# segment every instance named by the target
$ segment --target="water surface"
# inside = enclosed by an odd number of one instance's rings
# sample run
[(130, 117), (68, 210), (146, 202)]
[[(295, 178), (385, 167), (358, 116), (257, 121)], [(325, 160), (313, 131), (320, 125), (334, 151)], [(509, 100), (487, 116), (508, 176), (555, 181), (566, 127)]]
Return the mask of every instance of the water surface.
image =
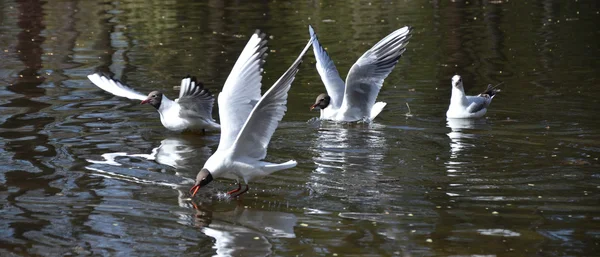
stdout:
[[(268, 1), (249, 3), (242, 1), (28, 1), (0, 1), (0, 190), (0, 255), (199, 256), (594, 256), (600, 249), (600, 174), (600, 137), (598, 73), (600, 9), (595, 1), (302, 1), (298, 2)], [(267, 161), (280, 162), (295, 158), (299, 165), (250, 184), (251, 191), (238, 200), (225, 199), (222, 194), (236, 185), (231, 181), (218, 179), (191, 201), (187, 192), (197, 172), (218, 146), (219, 133), (205, 135), (175, 134), (164, 130), (153, 108), (100, 91), (85, 76), (96, 71), (108, 72), (143, 93), (158, 89), (175, 98), (178, 92), (173, 88), (186, 74), (195, 75), (217, 94), (249, 36), (257, 27), (271, 36), (263, 83), (263, 91), (284, 72), (307, 42), (307, 25), (312, 24), (344, 78), (354, 61), (378, 40), (404, 25), (414, 26), (414, 34), (404, 56), (386, 80), (379, 99), (389, 104), (372, 124), (335, 124), (310, 120), (319, 114), (307, 111), (317, 95), (324, 90), (309, 52), (290, 92), (287, 113), (271, 141)], [(488, 84), (505, 83), (484, 119), (469, 121), (444, 119), (450, 93), (450, 77), (461, 74), (468, 94), (477, 94)]]

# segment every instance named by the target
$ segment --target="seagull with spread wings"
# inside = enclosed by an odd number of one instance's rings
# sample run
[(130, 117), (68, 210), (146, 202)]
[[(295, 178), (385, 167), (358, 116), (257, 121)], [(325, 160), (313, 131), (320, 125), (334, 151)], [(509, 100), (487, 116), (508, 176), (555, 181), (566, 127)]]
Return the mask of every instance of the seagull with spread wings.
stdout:
[[(256, 178), (266, 176), (274, 172), (295, 167), (298, 163), (293, 160), (278, 164), (262, 161), (266, 156), (269, 142), (279, 122), (283, 117), (286, 110), (288, 92), (299, 68), (303, 56), (311, 45), (312, 38), (307, 44), (290, 68), (276, 81), (272, 87), (261, 96), (262, 67), (265, 61), (267, 49), (265, 35), (257, 30), (251, 37), (239, 57), (226, 81), (222, 92), (218, 95), (219, 113), (222, 127), (219, 145), (216, 151), (206, 162), (204, 166), (197, 175), (194, 186), (189, 190), (193, 197), (200, 188), (205, 186), (216, 178), (223, 177), (238, 180), (238, 188), (227, 192), (232, 197), (236, 197), (248, 191), (248, 183)], [(245, 190), (241, 188), (240, 179), (245, 183)]]
[(350, 122), (368, 119), (371, 122), (382, 110), (386, 104), (385, 102), (375, 102), (385, 78), (391, 73), (405, 49), (411, 36), (412, 28), (407, 26), (393, 32), (381, 40), (361, 56), (351, 68), (344, 83), (341, 78), (332, 60), (317, 39), (313, 28), (309, 26), (310, 36), (314, 37), (313, 44), (313, 50), (316, 60), (316, 68), (325, 86), (327, 93), (320, 94), (310, 109), (320, 110), (320, 119), (346, 122)]
[(149, 104), (157, 109), (160, 115), (160, 120), (164, 127), (172, 131), (180, 132), (185, 130), (194, 131), (219, 130), (220, 126), (212, 117), (212, 111), (214, 103), (214, 96), (204, 87), (202, 83), (197, 82), (195, 77), (188, 76), (182, 79), (181, 84), (179, 97), (173, 101), (168, 98), (160, 91), (152, 91), (146, 96), (134, 90), (117, 80), (108, 78), (95, 73), (88, 76), (89, 80), (93, 82), (98, 87), (114, 95), (127, 98), (134, 100), (140, 100), (142, 104)]

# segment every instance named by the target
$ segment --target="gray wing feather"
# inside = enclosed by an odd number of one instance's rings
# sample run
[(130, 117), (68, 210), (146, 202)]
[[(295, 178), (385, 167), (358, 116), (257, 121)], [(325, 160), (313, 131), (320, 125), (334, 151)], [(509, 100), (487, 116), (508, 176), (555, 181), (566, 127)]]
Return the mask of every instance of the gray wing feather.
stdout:
[(480, 111), (488, 107), (491, 101), (491, 97), (487, 96), (467, 96), (467, 99), (470, 103), (466, 110), (470, 113), (475, 113)]
[(358, 109), (363, 117), (369, 117), (369, 113), (376, 100), (378, 94), (383, 84), (384, 80), (394, 68), (405, 49), (411, 36), (412, 27), (404, 27), (393, 32), (377, 43), (360, 57), (350, 70), (346, 80), (346, 88), (342, 105), (350, 109)]
[(492, 100), (497, 93), (500, 92), (500, 89), (495, 88), (501, 84), (494, 86), (490, 84), (484, 92), (476, 96), (466, 96), (468, 101), (470, 102), (469, 106), (467, 107), (467, 111), (470, 113), (475, 113), (480, 111), (490, 106)]
[(188, 76), (182, 79), (179, 98), (174, 100), (181, 105), (180, 115), (183, 117), (211, 119), (212, 121), (212, 111), (215, 99), (212, 93), (207, 89), (205, 89), (202, 83), (197, 81), (195, 77)]

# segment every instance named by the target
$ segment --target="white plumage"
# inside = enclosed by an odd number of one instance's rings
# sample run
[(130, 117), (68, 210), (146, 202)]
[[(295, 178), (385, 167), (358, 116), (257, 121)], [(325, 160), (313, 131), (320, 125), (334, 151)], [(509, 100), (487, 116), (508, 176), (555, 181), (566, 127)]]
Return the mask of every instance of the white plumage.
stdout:
[(452, 77), (452, 93), (449, 107), (446, 114), (447, 118), (478, 118), (483, 117), (486, 113), (488, 108), (497, 92), (501, 91), (488, 84), (488, 88), (482, 93), (476, 96), (467, 96), (464, 91), (462, 78), (458, 75)]
[(140, 93), (121, 83), (120, 81), (108, 78), (95, 73), (88, 76), (89, 80), (93, 82), (98, 87), (114, 95), (128, 98), (134, 100), (140, 100), (142, 104), (148, 103), (157, 109), (160, 116), (160, 120), (164, 127), (172, 131), (180, 132), (186, 130), (194, 131), (209, 130), (219, 130), (220, 126), (212, 117), (212, 110), (214, 103), (214, 99), (213, 95), (192, 77), (188, 76), (182, 79), (179, 97), (173, 101), (168, 98), (158, 91), (152, 91), (147, 96)]
[(327, 120), (349, 122), (367, 119), (372, 120), (385, 108), (386, 102), (375, 102), (384, 80), (392, 71), (405, 49), (411, 36), (412, 28), (407, 26), (393, 32), (381, 40), (361, 56), (351, 68), (349, 72), (345, 83), (341, 78), (333, 62), (317, 39), (313, 28), (309, 27), (310, 34), (313, 39), (313, 51), (317, 61), (316, 68), (326, 88), (327, 94), (320, 95), (311, 109), (321, 109), (320, 119)]
[[(261, 98), (260, 94), (262, 68), (267, 49), (265, 36), (258, 31), (251, 37), (235, 64), (218, 98), (219, 106), (219, 113), (222, 126), (220, 143), (216, 151), (207, 161), (197, 176), (195, 185), (190, 190), (193, 196), (203, 186), (209, 183), (215, 178), (222, 177), (234, 179), (238, 179), (238, 189), (230, 191), (229, 195), (238, 192), (237, 197), (248, 190), (248, 182), (258, 177), (265, 176), (277, 171), (294, 167), (297, 163), (292, 160), (279, 164), (271, 163), (263, 161), (267, 153), (267, 147), (272, 136), (286, 110), (287, 94), (298, 70), (303, 56), (311, 45), (310, 40), (299, 56), (291, 66)], [(241, 191), (240, 179), (244, 181), (246, 185), (245, 190)]]

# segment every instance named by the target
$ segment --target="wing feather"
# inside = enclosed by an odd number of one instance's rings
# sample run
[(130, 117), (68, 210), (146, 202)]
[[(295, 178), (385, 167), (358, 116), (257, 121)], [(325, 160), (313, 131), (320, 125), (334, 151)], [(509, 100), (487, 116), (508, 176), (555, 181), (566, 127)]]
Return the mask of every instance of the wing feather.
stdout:
[(377, 43), (369, 50), (363, 54), (351, 68), (346, 79), (346, 88), (344, 94), (344, 99), (342, 105), (342, 109), (353, 110), (356, 112), (354, 118), (359, 118), (369, 117), (371, 109), (375, 103), (378, 94), (383, 84), (384, 80), (392, 71), (404, 51), (410, 37), (412, 28), (407, 26), (393, 32)]
[(214, 104), (214, 96), (208, 89), (204, 88), (204, 85), (196, 80), (196, 77), (188, 76), (182, 79), (181, 84), (179, 98), (174, 100), (182, 106), (180, 113), (181, 117), (190, 117), (190, 118), (198, 116), (203, 118), (212, 120), (212, 111)]
[(223, 151), (229, 149), (233, 144), (244, 124), (249, 116), (251, 111), (255, 105), (261, 98), (260, 92), (262, 75), (261, 74), (267, 49), (266, 45), (267, 41), (264, 34), (257, 30), (251, 37), (238, 58), (233, 68), (226, 81), (222, 91), (218, 96), (219, 112), (221, 127), (221, 136), (219, 145), (217, 151)]
[(313, 51), (315, 56), (316, 62), (316, 68), (325, 86), (327, 93), (331, 97), (330, 105), (336, 109), (338, 109), (341, 105), (345, 88), (345, 83), (341, 78), (337, 69), (333, 61), (329, 56), (327, 52), (319, 42), (315, 32), (313, 28), (309, 24), (309, 32), (312, 39), (313, 37)]
[(501, 90), (496, 88), (503, 83), (501, 83), (493, 87), (491, 84), (487, 86), (486, 90), (482, 93), (476, 96), (466, 96), (466, 97), (470, 104), (467, 107), (467, 112), (471, 113), (475, 113), (480, 111), (485, 108), (489, 107), (490, 104), (495, 95)]
[(466, 96), (469, 103), (469, 104), (466, 109), (468, 113), (476, 113), (488, 107), (491, 102), (491, 97), (487, 96)]
[(93, 73), (95, 74), (88, 75), (88, 79), (94, 84), (105, 91), (117, 96), (124, 97), (134, 100), (138, 100), (142, 101), (148, 98), (147, 96), (136, 91), (121, 83), (120, 81), (108, 78), (104, 76), (101, 76), (97, 73)]
[(312, 42), (312, 37), (303, 50), (292, 65), (288, 69), (263, 96), (253, 109), (233, 145), (233, 152), (234, 156), (252, 158), (258, 160), (265, 158), (267, 153), (267, 147), (273, 134), (284, 115), (287, 109), (286, 104), (289, 90), (301, 63), (304, 55), (310, 47)]

